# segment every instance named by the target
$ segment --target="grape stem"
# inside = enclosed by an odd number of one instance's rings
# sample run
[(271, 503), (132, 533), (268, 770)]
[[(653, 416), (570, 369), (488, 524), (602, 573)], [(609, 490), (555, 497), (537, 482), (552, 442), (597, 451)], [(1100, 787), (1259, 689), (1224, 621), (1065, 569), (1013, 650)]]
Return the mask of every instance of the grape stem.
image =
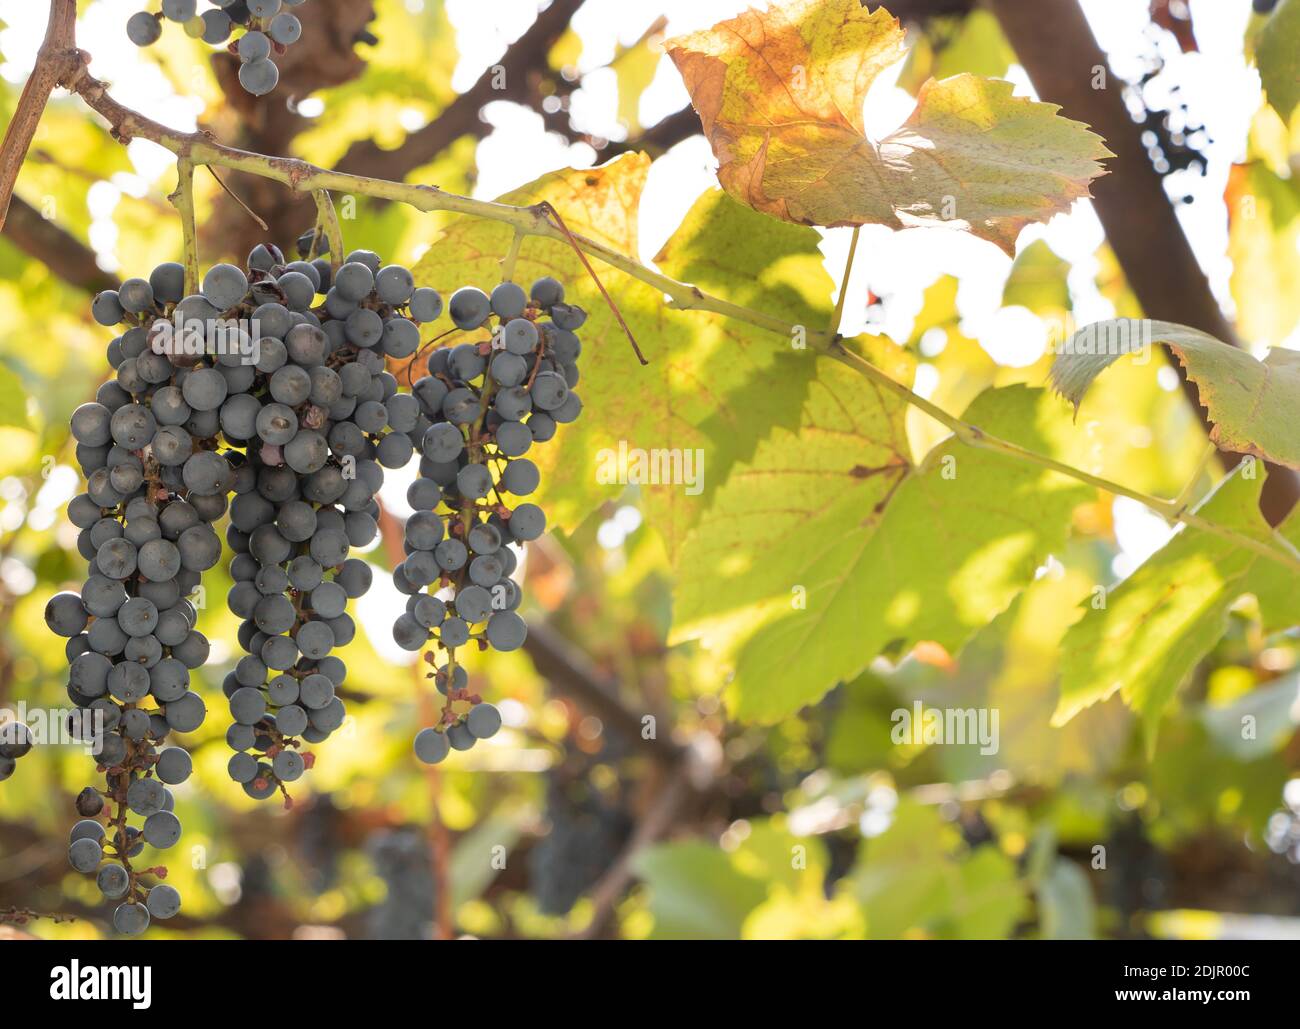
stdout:
[(269, 232), (269, 227), (263, 218), (259, 215), (231, 189), (210, 164), (207, 168), (209, 173), (222, 189), (249, 217), (263, 232)]
[(511, 242), (510, 248), (501, 263), (501, 278), (503, 282), (512, 282), (516, 263), (522, 243), (525, 237), (524, 233), (516, 229)]
[(333, 274), (337, 273), (343, 260), (343, 244), (341, 227), (330, 194), (327, 190), (321, 189), (312, 191), (318, 214), (318, 228), (323, 231), (329, 244), (329, 260)]
[(851, 233), (849, 249), (839, 293), (828, 334), (832, 338), (838, 336), (841, 324), (859, 238), (861, 226), (854, 226)]
[[(49, 92), (31, 88), (32, 81), (56, 74), (58, 84), (77, 94), (90, 108), (107, 120), (113, 137), (124, 144), (138, 138), (153, 141), (190, 163), (225, 167), (277, 181), (298, 192), (332, 190), (405, 203), (422, 212), (444, 211), (506, 223), (522, 235), (551, 239), (574, 247), (590, 271), (587, 254), (663, 292), (669, 309), (706, 311), (778, 333), (787, 338), (806, 328), (708, 294), (693, 285), (677, 281), (608, 246), (569, 231), (550, 216), (555, 210), (547, 203), (518, 206), (460, 196), (430, 185), (402, 183), (328, 170), (299, 159), (263, 155), (224, 146), (206, 132), (186, 133), (171, 129), (119, 103), (108, 94), (106, 85), (86, 72), (90, 56), (75, 47), (75, 0), (51, 0), (51, 15), (40, 57), (13, 121), (38, 118)], [(992, 435), (944, 411), (845, 346), (837, 331), (807, 334), (814, 347), (941, 422), (963, 443), (1042, 467), (1110, 493), (1138, 501), (1168, 520), (1229, 540), (1298, 572), (1300, 557), (1293, 547), (1282, 547), (1217, 523), (1185, 510), (1178, 501), (1155, 497), (1087, 472)], [(5, 162), (13, 159), (8, 133), (0, 159), (0, 203), (7, 203)]]
[[(451, 906), (450, 879), (450, 839), (441, 815), (441, 773), (436, 765), (426, 763), (423, 767), (428, 794), (429, 817), (426, 834), (434, 883), (434, 908), (432, 912), (435, 938), (445, 940), (451, 939), (454, 934), (454, 918)], [(404, 560), (402, 527), (381, 501), (378, 520), (381, 542), (390, 563), (395, 567)], [(416, 660), (412, 666), (412, 681), (419, 718), (424, 725), (435, 725), (436, 707), (427, 687), (420, 661)]]
[(194, 164), (186, 158), (182, 157), (177, 160), (178, 181), (176, 189), (168, 198), (176, 208), (182, 224), (184, 259), (184, 288), (187, 295), (197, 293), (199, 286), (199, 259), (196, 227), (193, 182)]

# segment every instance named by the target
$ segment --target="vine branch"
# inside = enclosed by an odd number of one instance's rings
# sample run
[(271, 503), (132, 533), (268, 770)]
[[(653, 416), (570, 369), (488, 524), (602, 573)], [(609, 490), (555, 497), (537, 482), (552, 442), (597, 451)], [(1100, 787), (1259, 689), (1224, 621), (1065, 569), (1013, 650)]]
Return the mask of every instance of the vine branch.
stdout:
[[(191, 164), (217, 165), (277, 181), (298, 192), (333, 190), (402, 202), (422, 212), (445, 211), (510, 224), (517, 233), (560, 241), (662, 291), (672, 309), (706, 311), (779, 333), (788, 338), (796, 327), (780, 319), (704, 293), (698, 287), (672, 279), (609, 247), (572, 232), (552, 221), (550, 204), (518, 206), (460, 196), (434, 186), (396, 182), (328, 170), (299, 159), (256, 154), (218, 144), (209, 134), (177, 132), (124, 106), (109, 95), (106, 86), (85, 71), (86, 55), (74, 47), (75, 0), (52, 0), (50, 26), (38, 67), (47, 61), (61, 73), (58, 82), (79, 95), (90, 108), (107, 120), (114, 137), (124, 142), (137, 138), (152, 140)], [(818, 349), (946, 425), (963, 444), (994, 451), (1051, 470), (1094, 487), (1141, 502), (1167, 519), (1229, 540), (1299, 572), (1300, 558), (1267, 542), (1179, 509), (1180, 503), (1151, 496), (995, 437), (941, 409), (846, 347), (837, 333), (820, 333), (812, 338)], [(62, 40), (69, 49), (58, 49)]]
[(70, 63), (74, 58), (70, 48), (75, 44), (75, 0), (62, 3), (52, 2), (45, 37), (32, 72), (25, 84), (0, 146), (0, 229), (3, 229), (16, 181), (45, 107), (55, 86), (70, 73)]

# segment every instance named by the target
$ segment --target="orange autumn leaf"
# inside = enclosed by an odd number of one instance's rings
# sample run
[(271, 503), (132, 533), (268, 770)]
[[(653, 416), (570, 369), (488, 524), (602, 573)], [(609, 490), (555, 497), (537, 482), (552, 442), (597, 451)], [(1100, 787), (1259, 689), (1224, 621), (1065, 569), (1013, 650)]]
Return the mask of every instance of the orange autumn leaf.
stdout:
[(1080, 123), (1058, 116), (1059, 107), (1014, 96), (1011, 83), (967, 74), (925, 83), (907, 122), (877, 142), (866, 137), (862, 106), (874, 80), (905, 53), (903, 29), (884, 8), (869, 13), (857, 0), (792, 0), (763, 12), (750, 11), (710, 29), (669, 40), (666, 47), (682, 76), (719, 163), (719, 181), (730, 194), (756, 209), (793, 223), (824, 226), (883, 224), (894, 228), (938, 224), (965, 229), (1013, 254), (1020, 228), (1067, 210), (1074, 200), (1089, 196), (1088, 183), (1104, 172), (1098, 161), (1110, 155), (1100, 138)]

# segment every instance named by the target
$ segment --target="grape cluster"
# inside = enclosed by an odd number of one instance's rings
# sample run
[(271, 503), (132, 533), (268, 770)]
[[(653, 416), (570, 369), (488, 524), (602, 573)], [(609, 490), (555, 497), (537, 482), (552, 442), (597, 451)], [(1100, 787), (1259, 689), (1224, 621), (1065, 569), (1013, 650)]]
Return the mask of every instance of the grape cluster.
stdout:
[(379, 507), (375, 497), (384, 480), (384, 470), (405, 467), (414, 453), (413, 441), (431, 424), (412, 395), (399, 393), (397, 379), (385, 369), (385, 357), (411, 358), (421, 343), (418, 323), (437, 319), (443, 302), (434, 289), (416, 289), (410, 271), (398, 264), (382, 266), (376, 253), (353, 251), (335, 272), (324, 258), (286, 263), (277, 249), (259, 246), (250, 257), (248, 276), (228, 265), (214, 268), (204, 286), (223, 268), (215, 287), (259, 324), (260, 358), (248, 372), (249, 387), (223, 422), (223, 431), (247, 452), (236, 480), (226, 540), (234, 553), (229, 608), (243, 620), (237, 636), (245, 653), (223, 683), (233, 719), (226, 738), (234, 752), (227, 770), (252, 798), (265, 799), (300, 777), (312, 759), (300, 752), (301, 741), (318, 744), (343, 724), (347, 712), (336, 692), (347, 676), (344, 662), (329, 652), (352, 641), (357, 627), (344, 608), (371, 586), (370, 564), (348, 555), (350, 548), (368, 545), (377, 535)]
[(17, 761), (31, 750), (33, 743), (33, 737), (28, 725), (13, 719), (0, 722), (0, 783), (13, 776), (16, 769)]
[(286, 8), (300, 6), (306, 0), (211, 0), (214, 6), (200, 15), (197, 10), (198, 0), (162, 0), (160, 13), (139, 12), (129, 17), (126, 28), (128, 37), (137, 46), (148, 47), (161, 37), (163, 19), (181, 23), (188, 35), (215, 46), (226, 43), (237, 25), (245, 30), (227, 47), (241, 62), (238, 74), (239, 82), (247, 92), (255, 96), (262, 96), (272, 91), (279, 81), (279, 71), (273, 56), (282, 53), (302, 35), (301, 22)]
[(621, 807), (607, 799), (591, 784), (589, 776), (567, 774), (562, 770), (548, 775), (546, 795), (546, 815), (549, 831), (528, 854), (530, 891), (542, 913), (555, 916), (567, 914), (579, 898), (584, 895), (617, 860), (629, 840), (633, 827), (632, 818)]
[[(518, 562), (512, 545), (537, 539), (545, 531), (546, 519), (538, 505), (513, 499), (533, 494), (539, 483), (538, 467), (525, 456), (534, 444), (552, 439), (559, 424), (574, 421), (582, 409), (575, 387), (581, 344), (575, 332), (587, 318), (580, 308), (564, 303), (564, 287), (552, 278), (535, 281), (529, 294), (513, 282), (500, 283), (489, 295), (474, 287), (459, 288), (448, 301), (450, 318), (461, 333), (483, 333), (480, 339), (434, 350), (426, 362), (430, 374), (414, 383), (413, 395), (429, 424), (420, 436), (419, 476), (407, 491), (413, 512), (405, 526), (405, 560), (393, 571), (394, 584), (409, 600), (392, 633), (402, 648), (418, 652), (433, 638), (437, 647), (424, 655), (438, 690), (447, 698), (440, 724), (423, 729), (415, 739), (415, 754), (424, 763), (439, 763), (452, 749), (465, 750), (496, 733), (502, 721), (498, 710), (468, 692), (467, 674), (456, 653), (473, 640), (480, 649), (515, 650), (526, 640), (526, 624), (516, 611), (523, 596), (512, 576)], [(454, 703), (469, 702), (469, 711), (456, 713)]]
[[(102, 831), (79, 825), (70, 858), (77, 869), (97, 873), (104, 896), (122, 900), (114, 921), (123, 932), (143, 932), (149, 918), (173, 914), (172, 892), (146, 887), (129, 862), (145, 845), (172, 847), (181, 833), (167, 786), (183, 782), (191, 770), (186, 750), (159, 747), (170, 731), (192, 732), (207, 714), (202, 699), (189, 689), (189, 671), (208, 661), (209, 643), (194, 629), (200, 573), (218, 563), (223, 547), (212, 524), (230, 512), (227, 541), (234, 554), (229, 606), (244, 619), (238, 638), (246, 653), (223, 684), (233, 715), (230, 773), (252, 797), (269, 796), (308, 767), (299, 739), (318, 743), (342, 724), (346, 712), (335, 694), (346, 668), (328, 651), (351, 640), (356, 627), (343, 608), (370, 586), (370, 566), (347, 553), (374, 538), (383, 467), (403, 467), (414, 453), (410, 434), (429, 424), (384, 368), (384, 356), (410, 357), (420, 345), (416, 318), (437, 318), (443, 303), (434, 290), (416, 290), (410, 272), (363, 250), (350, 255), (335, 277), (326, 258), (288, 262), (274, 246), (259, 245), (250, 254), (245, 269), (219, 263), (206, 274), (198, 292), (186, 296), (184, 267), (170, 262), (95, 297), (91, 311), (99, 324), (127, 327), (107, 348), (114, 375), (70, 420), (88, 490), (69, 503), (69, 519), (81, 530), (77, 546), (92, 567), (80, 594), (57, 593), (46, 607), (46, 622), (67, 644), (73, 737), (94, 741), (107, 788), (83, 790), (77, 811)], [(145, 818), (142, 829), (126, 824), (130, 813)], [(103, 813), (111, 833), (94, 821)]]
[[(202, 698), (190, 689), (190, 672), (207, 662), (210, 644), (196, 629), (195, 595), (203, 572), (219, 561), (222, 543), (211, 525), (224, 515), (240, 456), (222, 448), (219, 406), (226, 396), (240, 391), (239, 367), (199, 367), (196, 356), (157, 346), (156, 327), (179, 310), (194, 314), (203, 297), (184, 297), (184, 267), (165, 262), (146, 279), (135, 278), (95, 297), (91, 312), (100, 325), (127, 327), (106, 348), (115, 376), (99, 388), (95, 401), (81, 405), (70, 418), (78, 462), (87, 479), (86, 491), (70, 501), (68, 516), (80, 532), (76, 543), (90, 570), (79, 594), (63, 591), (50, 599), (44, 615), (49, 628), (67, 639), (68, 695), (76, 706), (67, 725), (74, 738), (93, 743), (97, 764), (105, 773), (105, 789), (86, 788), (78, 799), (78, 812), (91, 821), (105, 810), (109, 828), (82, 826), (72, 840), (70, 859), (79, 872), (96, 873), (104, 896), (121, 901), (114, 922), (125, 932), (142, 932), (150, 915), (168, 917), (180, 903), (172, 888), (146, 887), (129, 861), (147, 843), (160, 849), (175, 845), (182, 831), (165, 786), (185, 781), (192, 765), (185, 749), (161, 746), (170, 733), (196, 731), (207, 714)], [(144, 817), (143, 829), (127, 825), (128, 813)]]
[(386, 886), (385, 898), (369, 912), (367, 918), (367, 936), (372, 939), (397, 940), (427, 939), (430, 934), (430, 914), (434, 909), (436, 890), (427, 838), (419, 828), (410, 826), (384, 830), (374, 835), (367, 845), (367, 852), (373, 862), (376, 873)]

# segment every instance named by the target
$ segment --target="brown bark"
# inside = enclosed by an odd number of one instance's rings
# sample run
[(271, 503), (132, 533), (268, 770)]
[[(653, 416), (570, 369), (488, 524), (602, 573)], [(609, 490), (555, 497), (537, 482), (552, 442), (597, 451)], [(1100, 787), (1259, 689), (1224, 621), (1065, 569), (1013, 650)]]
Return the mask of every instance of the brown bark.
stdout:
[(93, 293), (118, 287), (119, 281), (116, 276), (101, 269), (92, 250), (54, 222), (46, 219), (37, 210), (15, 195), (12, 200), (2, 234), (24, 253), (45, 265), (48, 270), (67, 283)]
[[(1115, 157), (1106, 163), (1109, 174), (1093, 183), (1094, 206), (1126, 277), (1147, 317), (1187, 324), (1227, 342), (1238, 343), (1235, 332), (1219, 306), (1170, 203), (1159, 174), (1154, 170), (1121, 94), (1121, 84), (1110, 74), (1105, 55), (1095, 40), (1077, 0), (988, 0), (1041, 98), (1062, 105), (1064, 115), (1086, 122), (1103, 137)], [(1270, 465), (1261, 507), (1271, 523), (1276, 525), (1300, 500), (1300, 479), (1290, 470)], [(1208, 418), (1195, 389), (1179, 366), (1185, 392), (1208, 426)], [(1220, 455), (1226, 468), (1236, 465), (1241, 456), (1227, 453)], [(1099, 69), (1104, 69), (1104, 88), (1092, 88)]]

